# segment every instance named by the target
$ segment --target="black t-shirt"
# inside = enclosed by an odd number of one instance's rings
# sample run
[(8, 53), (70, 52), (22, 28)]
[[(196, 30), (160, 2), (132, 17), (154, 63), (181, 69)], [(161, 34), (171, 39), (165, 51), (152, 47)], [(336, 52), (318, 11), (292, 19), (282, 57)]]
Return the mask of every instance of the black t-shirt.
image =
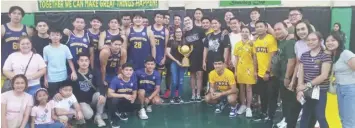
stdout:
[(213, 61), (215, 57), (219, 57), (218, 56), (223, 58), (224, 53), (224, 49), (226, 48), (230, 48), (230, 39), (228, 35), (222, 35), (222, 32), (221, 32), (217, 34), (212, 33), (208, 35), (207, 36), (204, 41), (204, 47), (208, 48), (207, 62), (209, 62), (209, 63)]
[(196, 58), (194, 59), (201, 58), (202, 61), (203, 49), (203, 38), (205, 38), (205, 33), (203, 29), (199, 27), (192, 27), (194, 28), (189, 31), (186, 31), (184, 35), (186, 43), (186, 44), (190, 45), (191, 43), (193, 46), (193, 50), (190, 56), (190, 58)]
[(35, 49), (37, 53), (41, 55), (43, 58), (43, 48), (48, 45), (51, 41), (49, 38), (42, 38), (37, 35), (34, 35), (31, 39), (32, 44), (34, 49)]
[[(76, 85), (74, 86), (73, 87), (73, 92), (77, 99), (79, 103), (83, 102), (91, 104), (93, 95), (96, 92), (100, 92), (100, 96), (101, 95), (105, 96), (106, 94), (105, 86), (103, 85), (101, 81), (101, 77), (94, 74), (98, 74), (91, 71), (90, 71), (86, 74), (84, 74), (89, 81), (87, 81), (77, 70), (77, 75), (78, 77), (76, 81), (75, 80)], [(90, 83), (90, 82), (95, 86), (95, 90)]]
[[(183, 45), (181, 41), (178, 41), (170, 40), (168, 43), (167, 47), (171, 48), (171, 51), (170, 52), (172, 56), (176, 59), (181, 62), (183, 57), (183, 55), (179, 53), (178, 48), (178, 46), (182, 46)], [(171, 59), (168, 60), (172, 61)]]

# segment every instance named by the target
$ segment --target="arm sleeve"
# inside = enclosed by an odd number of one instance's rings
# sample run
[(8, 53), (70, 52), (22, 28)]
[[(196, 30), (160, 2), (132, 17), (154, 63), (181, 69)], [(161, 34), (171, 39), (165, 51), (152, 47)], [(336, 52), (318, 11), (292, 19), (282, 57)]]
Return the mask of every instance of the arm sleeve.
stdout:
[(348, 50), (344, 50), (343, 53), (342, 52), (340, 58), (344, 58), (342, 59), (346, 62), (344, 63), (348, 63), (348, 62), (350, 59), (355, 57), (355, 54)]
[(36, 107), (33, 107), (31, 110), (30, 116), (36, 117)]
[(215, 83), (215, 82), (213, 78), (214, 78), (213, 72), (210, 72), (209, 75), (208, 79), (210, 79), (208, 81), (213, 84)]
[(156, 86), (160, 86), (161, 84), (161, 75), (157, 72), (155, 78), (156, 76), (155, 84), (156, 82)]
[(137, 80), (136, 78), (133, 83), (132, 91), (133, 90), (134, 91), (138, 90), (138, 87), (136, 79)]
[(9, 93), (5, 93), (1, 94), (1, 104), (7, 104), (7, 94)]
[(231, 48), (231, 45), (229, 35), (224, 35), (224, 37), (223, 44), (224, 48)]
[(112, 81), (110, 83), (109, 88), (113, 90), (116, 90), (117, 89), (116, 84), (118, 81), (117, 82), (116, 78), (112, 79)]
[(7, 70), (12, 71), (12, 65), (11, 67), (12, 63), (13, 54), (8, 55), (10, 56), (5, 60), (5, 62), (3, 66), (3, 70)]
[[(66, 45), (64, 45), (65, 49), (66, 60), (67, 59), (73, 59), (73, 57), (69, 49)], [(75, 63), (74, 61), (73, 63)]]
[(331, 55), (327, 54), (323, 52), (322, 60), (323, 64), (325, 62), (332, 62), (332, 60)]
[(204, 47), (207, 48), (209, 47), (209, 43), (207, 42), (209, 42), (209, 38), (207, 38), (211, 35), (207, 35), (209, 36), (204, 37), (203, 42)]
[(229, 85), (233, 85), (236, 84), (235, 78), (232, 72), (230, 72), (228, 76), (228, 79)]
[(39, 68), (40, 69), (47, 67), (46, 66), (46, 64), (42, 57), (38, 54), (36, 54), (37, 61), (39, 65), (38, 64)]

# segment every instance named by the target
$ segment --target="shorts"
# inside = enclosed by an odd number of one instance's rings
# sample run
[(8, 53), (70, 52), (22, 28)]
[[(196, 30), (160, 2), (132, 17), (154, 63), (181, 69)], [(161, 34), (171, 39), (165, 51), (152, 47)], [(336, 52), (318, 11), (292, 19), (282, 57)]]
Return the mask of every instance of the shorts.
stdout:
[(165, 65), (161, 65), (157, 64), (156, 69), (159, 70), (164, 70), (165, 69)]
[(203, 67), (202, 60), (203, 62), (202, 57), (202, 56), (200, 57), (192, 57), (188, 58), (190, 59), (190, 67), (187, 69), (191, 72), (203, 71), (202, 65)]

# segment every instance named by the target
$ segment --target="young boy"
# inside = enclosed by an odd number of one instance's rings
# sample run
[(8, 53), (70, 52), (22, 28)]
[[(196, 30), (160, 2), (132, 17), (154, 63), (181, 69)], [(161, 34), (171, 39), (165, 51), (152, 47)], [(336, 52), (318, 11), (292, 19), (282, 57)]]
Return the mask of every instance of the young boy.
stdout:
[(43, 57), (47, 65), (47, 72), (44, 78), (44, 86), (49, 89), (48, 90), (50, 98), (52, 98), (57, 92), (60, 84), (67, 79), (67, 69), (66, 62), (68, 61), (71, 71), (71, 79), (74, 80), (77, 78), (77, 74), (76, 74), (72, 60), (73, 57), (68, 47), (67, 46), (60, 43), (61, 37), (62, 39), (61, 31), (57, 29), (54, 29), (50, 30), (50, 38), (52, 43), (43, 48)]
[[(59, 92), (61, 94), (62, 98), (60, 101), (56, 101), (55, 104), (55, 111), (56, 113), (59, 117), (60, 122), (61, 122), (65, 124), (66, 127), (69, 119), (74, 118), (80, 122), (85, 122), (82, 111), (81, 111), (79, 103), (78, 103), (76, 98), (72, 92), (72, 85), (74, 85), (73, 81), (67, 80), (63, 82), (62, 81)], [(75, 109), (72, 109), (73, 108)]]
[(137, 94), (137, 82), (133, 75), (133, 65), (128, 63), (126, 63), (122, 65), (122, 78), (114, 77), (110, 84), (108, 91), (108, 97), (109, 119), (111, 123), (112, 128), (119, 128), (118, 120), (113, 118), (117, 117), (112, 115), (114, 114), (113, 113), (117, 112), (118, 109), (118, 117), (122, 120), (128, 120), (127, 116), (125, 112), (129, 112), (135, 108), (139, 108), (133, 104), (135, 102)]
[[(138, 81), (138, 86), (139, 90), (138, 91), (138, 98), (141, 104), (141, 108), (139, 112), (139, 117), (142, 119), (147, 119), (148, 117), (145, 112), (152, 112), (151, 104), (161, 104), (161, 100), (159, 96), (160, 87), (161, 81), (161, 76), (159, 72), (155, 70), (155, 60), (153, 57), (149, 56), (145, 61), (145, 68), (137, 70), (135, 73), (136, 77)], [(146, 110), (143, 108), (146, 107)]]
[(236, 87), (236, 83), (235, 78), (233, 72), (226, 68), (225, 66), (224, 59), (221, 57), (216, 57), (213, 64), (214, 64), (214, 70), (212, 70), (209, 74), (209, 79), (210, 87), (209, 92), (205, 97), (205, 101), (210, 104), (217, 104), (216, 107), (215, 113), (221, 113), (225, 105), (224, 101), (227, 99), (231, 107), (230, 115), (228, 116), (233, 117), (234, 117), (238, 114), (236, 114), (237, 94), (238, 90)]

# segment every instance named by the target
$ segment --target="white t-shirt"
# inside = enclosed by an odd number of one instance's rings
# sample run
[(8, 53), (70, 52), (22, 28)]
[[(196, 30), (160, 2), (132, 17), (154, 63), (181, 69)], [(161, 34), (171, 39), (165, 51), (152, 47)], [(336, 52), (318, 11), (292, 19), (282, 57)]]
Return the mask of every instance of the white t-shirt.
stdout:
[[(234, 56), (233, 53), (235, 47), (237, 43), (241, 42), (242, 38), (241, 33), (238, 33), (236, 34), (232, 32), (229, 34), (231, 46), (230, 50), (231, 54), (230, 53), (231, 57), (231, 60), (233, 64), (234, 67), (236, 65), (236, 61)], [(254, 37), (252, 35), (248, 38), (251, 40), (253, 40)]]
[(31, 115), (33, 117), (35, 117), (35, 124), (47, 124), (52, 123), (55, 121), (52, 118), (52, 109), (54, 109), (54, 101), (52, 100), (48, 102), (45, 107), (39, 106), (35, 106), (32, 108)]
[(55, 102), (55, 108), (58, 108), (63, 109), (69, 111), (70, 111), (70, 108), (74, 105), (72, 104), (77, 103), (77, 100), (75, 96), (74, 95), (73, 93), (71, 96), (67, 98), (63, 98), (62, 100), (58, 101)]

